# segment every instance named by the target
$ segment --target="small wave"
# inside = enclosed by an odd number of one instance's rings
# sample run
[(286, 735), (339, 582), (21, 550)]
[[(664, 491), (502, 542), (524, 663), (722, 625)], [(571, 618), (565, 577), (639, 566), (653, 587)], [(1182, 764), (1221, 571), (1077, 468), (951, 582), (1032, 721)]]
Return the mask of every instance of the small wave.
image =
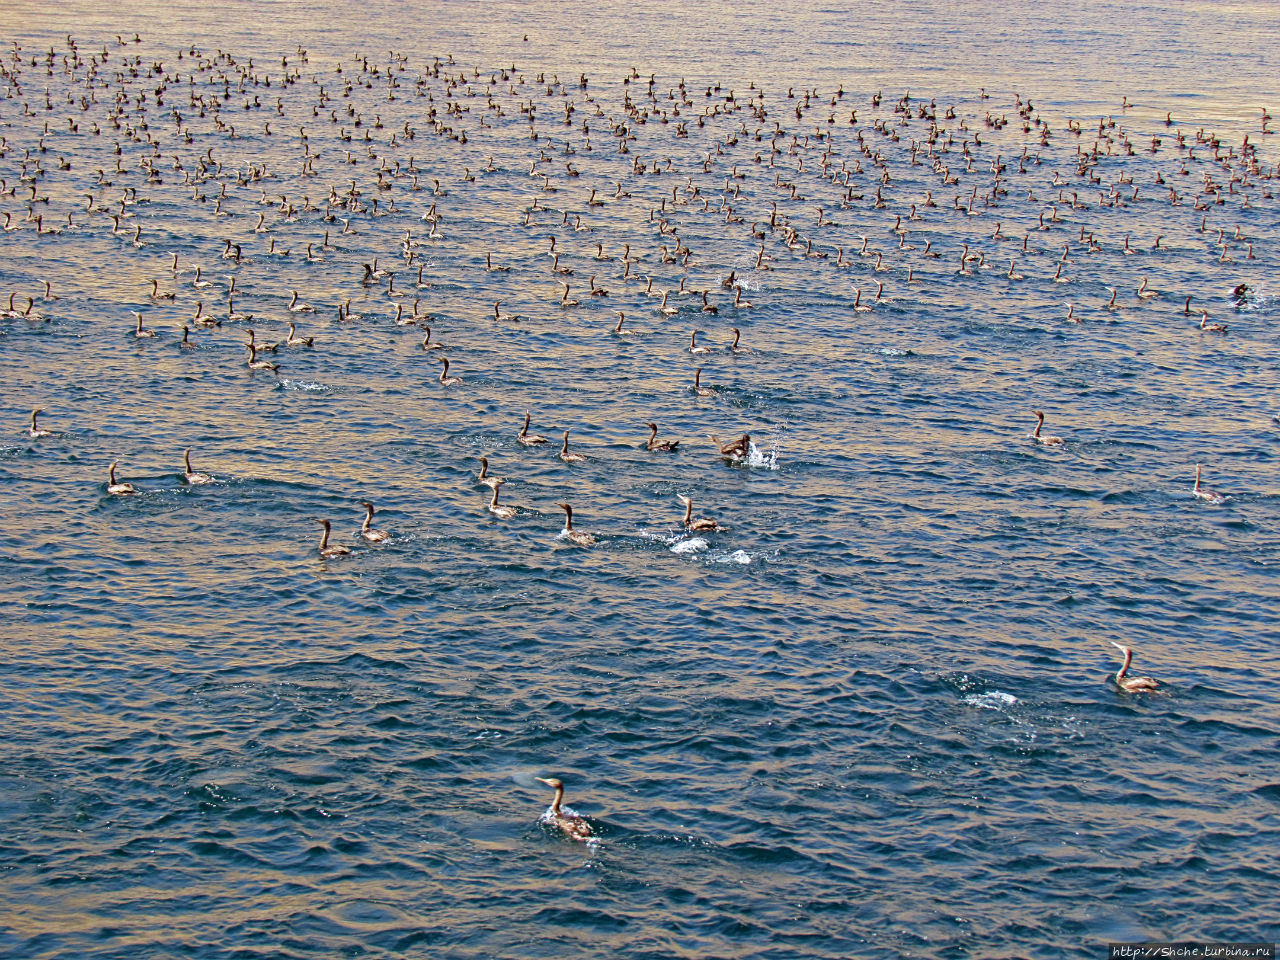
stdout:
[(313, 392), (329, 392), (332, 388), (326, 385), (318, 383), (299, 380), (293, 380), (282, 377), (279, 381), (279, 389), (294, 391)]
[(736, 563), (742, 565), (749, 565), (754, 559), (752, 555), (741, 549), (728, 554), (719, 555), (713, 558), (716, 563)]

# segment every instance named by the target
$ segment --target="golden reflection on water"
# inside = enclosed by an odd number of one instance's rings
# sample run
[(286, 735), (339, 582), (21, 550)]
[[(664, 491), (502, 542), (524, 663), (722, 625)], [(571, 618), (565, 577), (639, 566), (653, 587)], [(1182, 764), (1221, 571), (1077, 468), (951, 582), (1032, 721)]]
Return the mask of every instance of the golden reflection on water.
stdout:
[[(501, 285), (507, 308), (528, 317), (514, 334), (491, 322), (492, 287), (455, 280), (479, 264), (517, 202), (506, 196), (447, 222), (436, 296), (463, 388), (443, 392), (412, 338), (308, 316), (302, 326), (331, 336), (314, 354), (286, 355), (282, 381), (243, 369), (241, 326), (200, 337), (199, 363), (104, 336), (100, 362), (67, 379), (79, 434), (5, 462), (24, 491), (48, 481), (60, 508), (26, 512), (37, 542), (20, 544), (21, 559), (47, 575), (25, 621), (27, 649), (50, 655), (36, 710), (65, 695), (53, 734), (30, 750), (86, 777), (67, 791), (100, 818), (80, 834), (75, 812), (56, 820), (81, 858), (113, 858), (110, 802), (144, 804), (183, 783), (183, 804), (241, 782), (180, 829), (221, 830), (229, 807), (257, 807), (230, 846), (274, 835), (282, 861), (313, 839), (323, 859), (351, 838), (316, 837), (272, 818), (308, 807), (340, 761), (352, 764), (351, 817), (333, 832), (377, 834), (413, 862), (409, 878), (329, 876), (305, 860), (228, 867), (226, 850), (159, 870), (163, 884), (111, 887), (111, 867), (55, 867), (91, 888), (11, 881), (0, 922), (24, 935), (104, 937), (122, 903), (131, 916), (115, 945), (260, 918), (335, 916), (359, 932), (364, 922), (335, 901), (447, 902), (451, 883), (471, 883), (484, 913), (494, 875), (505, 897), (542, 893), (548, 875), (508, 876), (512, 861), (546, 852), (523, 835), (542, 801), (510, 796), (509, 769), (559, 765), (592, 770), (613, 818), (633, 825), (650, 809), (635, 794), (707, 815), (686, 884), (761, 885), (761, 901), (819, 863), (889, 875), (899, 864), (880, 844), (919, 842), (930, 816), (953, 809), (996, 836), (1009, 825), (946, 790), (1013, 769), (1035, 802), (1046, 780), (982, 748), (1006, 733), (964, 710), (962, 668), (1007, 688), (1014, 742), (1051, 741), (1056, 763), (1109, 770), (1111, 734), (1166, 737), (1177, 759), (1138, 757), (1147, 777), (1220, 762), (1194, 735), (1171, 730), (1250, 669), (1276, 678), (1256, 631), (1274, 594), (1257, 530), (1272, 509), (1256, 482), (1236, 513), (1190, 513), (1184, 466), (1141, 435), (1150, 430), (1187, 458), (1206, 448), (1252, 482), (1268, 465), (1228, 458), (1259, 417), (1243, 349), (1172, 335), (1168, 315), (1132, 306), (1114, 321), (1093, 316), (1079, 369), (1040, 314), (1056, 301), (955, 279), (953, 262), (919, 271), (927, 282), (904, 310), (818, 328), (854, 288), (777, 271), (758, 296), (796, 303), (795, 314), (742, 323), (759, 357), (725, 358), (725, 315), (704, 338), (722, 351), (706, 378), (720, 394), (705, 402), (688, 394), (690, 358), (649, 342), (626, 348), (602, 339), (613, 313), (566, 315), (554, 280), (517, 274)], [(1256, 76), (1280, 76), (1272, 5), (1073, 3), (1006, 11), (978, 3), (861, 4), (854, 10), (586, 5), (424, 7), (426, 27), (407, 42), (403, 6), (276, 5), (265, 24), (262, 4), (5, 7), (0, 25), (30, 44), (140, 30), (152, 50), (187, 44), (274, 56), (308, 45), (317, 71), (361, 50), (454, 54), (460, 65), (508, 62), (615, 80), (626, 67), (704, 82), (856, 88), (958, 100), (976, 118), (983, 86), (1008, 110), (1013, 90), (1060, 115), (1095, 119), (1135, 101), (1126, 121), (1149, 128), (1183, 108), (1234, 137), (1257, 123)], [(87, 337), (166, 274), (157, 239), (151, 260), (119, 258), (95, 239), (62, 272)], [(1177, 699), (1134, 704), (1098, 694), (1115, 664), (1098, 626), (1148, 639), (1140, 664), (1184, 679)], [(677, 525), (676, 493), (695, 490), (699, 507), (735, 528), (716, 561), (675, 564), (664, 540)], [(317, 513), (354, 543), (358, 496), (374, 497), (396, 544), (332, 562), (315, 557)], [(781, 441), (783, 468), (775, 473), (717, 464), (707, 434), (759, 426)], [(568, 428), (589, 463), (572, 470), (513, 447), (526, 404), (542, 432)], [(472, 477), (481, 452), (519, 478), (503, 496), (523, 512), (509, 527), (488, 518)], [(617, 845), (642, 886), (670, 880), (643, 871), (669, 854), (661, 815)], [(259, 259), (242, 291), (274, 338), (287, 315), (274, 270)], [(42, 340), (22, 395), (45, 389), (84, 352), (53, 335)], [(1069, 457), (1028, 446), (1031, 404), (1048, 383)], [(639, 450), (645, 416), (675, 425), (689, 455), (660, 462)], [(1065, 829), (1103, 830), (1116, 794), (1054, 807)], [(1250, 583), (1219, 610), (1198, 563), (1215, 554)], [(556, 497), (574, 500), (577, 526), (598, 533), (602, 548), (585, 554), (557, 540)], [(335, 254), (305, 295), (329, 301), (354, 293), (349, 263)], [(1127, 822), (1219, 818), (1184, 776), (1187, 810), (1130, 810)], [(144, 495), (127, 501), (105, 495), (100, 457), (109, 448)], [(543, 257), (550, 226), (503, 242), (502, 258), (520, 267)], [(1074, 296), (1098, 314), (1110, 266), (1081, 274)], [(190, 443), (217, 485), (183, 489), (180, 450)], [(826, 787), (884, 775), (894, 782), (874, 802)], [(895, 894), (936, 877), (964, 885), (936, 862), (890, 884)], [(897, 793), (910, 775), (938, 791), (904, 814)], [(708, 283), (746, 244), (716, 249), (693, 282)], [(604, 211), (600, 238), (637, 227), (625, 214)], [(735, 859), (737, 843), (785, 861), (783, 868)], [(1031, 229), (1034, 210), (1009, 204), (1008, 229)], [(790, 899), (845, 896), (826, 878)], [(134, 785), (103, 800), (121, 759)], [(180, 308), (143, 306), (172, 333)], [(797, 795), (822, 811), (809, 840)], [(58, 753), (64, 733), (91, 740), (92, 750)], [(1196, 420), (1226, 390), (1237, 406)], [(104, 756), (102, 782), (85, 769), (85, 753)], [(500, 855), (473, 872), (471, 845)], [(171, 724), (179, 728), (181, 763), (167, 750)], [(1154, 225), (1131, 218), (1145, 250)], [(1188, 283), (1219, 282), (1201, 262)], [(146, 845), (148, 824), (132, 823), (130, 841)], [(1143, 425), (1118, 416), (1135, 405), (1147, 411)], [(157, 776), (150, 751), (179, 769)], [(1177, 598), (1160, 611), (1156, 579)], [(661, 330), (650, 308), (632, 322)], [(10, 269), (37, 275), (34, 255)], [(1217, 642), (1193, 642), (1207, 621)], [(165, 836), (171, 858), (188, 838)], [(473, 728), (501, 733), (477, 746)], [(571, 289), (586, 299), (581, 266)]]

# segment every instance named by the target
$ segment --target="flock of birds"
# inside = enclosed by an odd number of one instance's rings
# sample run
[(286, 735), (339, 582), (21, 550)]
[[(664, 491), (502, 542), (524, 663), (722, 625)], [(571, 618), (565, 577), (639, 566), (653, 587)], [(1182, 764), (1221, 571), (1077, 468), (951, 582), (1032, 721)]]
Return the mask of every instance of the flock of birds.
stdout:
[[(180, 349), (193, 356), (236, 327), (248, 370), (280, 375), (288, 351), (324, 349), (326, 335), (359, 322), (421, 331), (421, 352), (437, 359), (441, 388), (465, 388), (439, 340), (432, 340), (430, 250), (467, 230), (451, 213), (450, 198), (487, 178), (527, 177), (526, 199), (508, 211), (512, 236), (545, 239), (546, 265), (526, 261), (549, 294), (526, 310), (566, 318), (596, 302), (638, 304), (654, 321), (632, 328), (623, 309), (599, 331), (624, 343), (681, 319), (692, 376), (676, 388), (700, 400), (718, 396), (702, 375), (717, 356), (751, 357), (741, 332), (773, 273), (799, 260), (828, 273), (836, 290), (850, 276), (849, 319), (886, 309), (924, 286), (957, 288), (983, 274), (1004, 284), (1075, 285), (1081, 294), (1063, 307), (1062, 323), (1078, 324), (1143, 305), (1187, 318), (1195, 334), (1226, 334), (1200, 301), (1246, 304), (1254, 293), (1229, 275), (1230, 264), (1256, 259), (1252, 238), (1223, 215), (1270, 201), (1279, 170), (1263, 163), (1250, 137), (1228, 144), (1209, 130), (1183, 131), (1168, 114), (1155, 133), (1116, 117), (1051, 120), (1020, 94), (998, 107), (986, 92), (950, 106), (918, 98), (807, 90), (724, 89), (720, 84), (662, 83), (633, 69), (603, 97), (585, 75), (566, 81), (509, 67), (466, 69), (448, 58), (414, 66), (405, 54), (347, 58), (322, 73), (301, 48), (269, 65), (187, 47), (164, 61), (140, 55), (138, 36), (90, 51), (68, 36), (62, 49), (28, 51), (16, 42), (0, 63), (1, 111), (12, 121), (0, 142), (7, 178), (0, 179), (5, 231), (41, 245), (75, 233), (110, 236), (123, 255), (152, 272), (138, 298), (173, 319)], [(157, 227), (138, 215), (165, 185), (189, 193), (191, 208), (220, 222), (222, 250), (206, 255), (230, 273), (214, 276), (211, 262), (183, 263), (177, 246), (184, 213)], [(247, 310), (237, 277), (267, 285), (285, 262), (330, 283), (340, 269), (349, 293), (324, 307), (334, 320), (303, 336), (296, 325), (320, 315), (298, 289), (277, 289)], [(489, 248), (475, 259), (476, 288), (487, 291), (493, 314), (456, 327), (450, 341), (489, 323), (519, 332), (528, 319), (503, 309), (504, 252)], [(1156, 289), (1152, 277), (1173, 277), (1158, 262), (1174, 255), (1216, 264), (1226, 292)], [(58, 320), (51, 283), (41, 291), (13, 290), (1, 318), (38, 324)], [(1153, 271), (1127, 296), (1087, 259), (1148, 257)], [(488, 513), (501, 521), (515, 518), (518, 509), (498, 501), (504, 482), (481, 456), (476, 483), (489, 489)], [(589, 839), (589, 824), (561, 808), (563, 784), (545, 780), (557, 792), (549, 817), (572, 839)], [(1104, 211), (1139, 210), (1147, 239), (1106, 233)], [(404, 227), (394, 247), (374, 250), (354, 238), (377, 221)], [(746, 432), (714, 447), (730, 463), (749, 464), (759, 454)], [(700, 340), (706, 322), (724, 312), (733, 343), (717, 349)], [(1131, 694), (1156, 690), (1155, 680), (1127, 676), (1133, 653), (1121, 646), (1125, 660), (1114, 682)], [(719, 520), (695, 516), (692, 497), (679, 495), (686, 531), (723, 531)], [(352, 548), (333, 539), (331, 519), (317, 516), (322, 558), (346, 556)], [(680, 440), (659, 438), (658, 424), (639, 414), (650, 434), (640, 447), (655, 454), (677, 453)], [(391, 536), (373, 525), (375, 505), (364, 499), (359, 541), (376, 546)], [(573, 505), (561, 499), (566, 541), (590, 548), (596, 536), (574, 527)], [(167, 338), (134, 309), (131, 336), (142, 346)], [(727, 235), (751, 255), (727, 263), (708, 248)], [(1021, 225), (1003, 211), (1015, 193), (1040, 213)], [(528, 410), (514, 440), (522, 447), (544, 447)], [(105, 491), (114, 497), (137, 494), (111, 462)], [(1174, 251), (1163, 240), (1190, 218), (1194, 244)], [(563, 430), (558, 458), (569, 466), (585, 462)], [(213, 476), (192, 469), (190, 449), (183, 452), (186, 484), (211, 484)], [(1061, 448), (1063, 439), (1043, 433), (1044, 413), (1036, 410), (1035, 444)], [(1213, 505), (1226, 499), (1202, 485), (1199, 464), (1192, 494)], [(36, 408), (27, 431), (33, 439), (50, 436)], [(636, 229), (605, 233), (624, 212)], [(288, 324), (278, 341), (260, 339), (264, 330)], [(1110, 293), (1086, 308), (1090, 285)], [(1263, 108), (1257, 135), (1272, 134)], [(358, 267), (341, 254), (359, 248)]]

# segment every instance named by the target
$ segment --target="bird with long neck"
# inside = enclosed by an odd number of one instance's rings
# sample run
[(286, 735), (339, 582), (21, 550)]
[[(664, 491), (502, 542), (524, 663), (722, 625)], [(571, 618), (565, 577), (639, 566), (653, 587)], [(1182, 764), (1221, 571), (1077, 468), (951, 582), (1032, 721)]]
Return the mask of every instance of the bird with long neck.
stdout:
[(194, 471), (191, 465), (190, 454), (189, 448), (184, 451), (184, 475), (186, 483), (192, 485), (208, 484), (212, 482), (213, 478), (209, 475), (204, 473)]
[(1112, 645), (1122, 652), (1125, 661), (1115, 675), (1114, 680), (1118, 687), (1127, 692), (1149, 692), (1157, 690), (1159, 685), (1154, 679), (1147, 677), (1130, 677), (1126, 675), (1132, 660), (1132, 649), (1111, 640)]
[(656, 439), (658, 430), (656, 423), (650, 422), (647, 425), (650, 430), (650, 436), (645, 445), (646, 450), (671, 452), (676, 450), (680, 441), (678, 440), (667, 440), (659, 441)]
[(1226, 498), (1222, 495), (1213, 490), (1203, 486), (1201, 482), (1202, 466), (1197, 463), (1195, 483), (1193, 489), (1193, 495), (1197, 498), (1205, 501), (1211, 504), (1218, 505), (1223, 503)]
[(573, 518), (572, 507), (567, 503), (558, 503), (557, 505), (566, 512), (566, 526), (562, 535), (573, 543), (582, 546), (589, 546), (594, 545), (596, 541), (592, 534), (573, 530)]
[(30, 425), (27, 432), (32, 439), (37, 439), (52, 436), (51, 431), (40, 427), (38, 424), (38, 415), (45, 410), (42, 408), (34, 408), (31, 414)]
[(327, 518), (311, 518), (322, 525), (323, 529), (321, 540), (319, 546), (319, 555), (327, 559), (350, 554), (349, 548), (341, 544), (329, 545), (329, 540), (331, 529), (331, 523)]
[(527, 409), (523, 425), (517, 436), (518, 442), (526, 446), (545, 444), (547, 441), (546, 437), (535, 434), (529, 434), (528, 432), (531, 421), (531, 414)]
[(360, 505), (365, 508), (366, 512), (359, 534), (369, 543), (381, 543), (387, 541), (390, 536), (385, 530), (377, 529), (371, 526), (375, 506), (370, 501), (360, 501)]
[(706, 518), (694, 519), (692, 515), (693, 507), (692, 501), (689, 497), (679, 494), (677, 498), (686, 509), (682, 524), (688, 529), (694, 531), (720, 531), (728, 529), (714, 519)]
[(741, 437), (728, 443), (722, 444), (715, 435), (711, 435), (711, 439), (716, 443), (722, 456), (732, 459), (743, 460), (747, 459), (750, 453), (751, 439), (749, 434), (744, 433)]
[(516, 516), (517, 511), (516, 508), (504, 505), (499, 505), (498, 500), (499, 494), (503, 481), (499, 480), (491, 485), (492, 495), (490, 503), (488, 506), (488, 511), (500, 519), (511, 519)]
[(1058, 446), (1063, 445), (1064, 441), (1061, 437), (1050, 435), (1045, 435), (1041, 433), (1044, 420), (1044, 412), (1037, 410), (1035, 413), (1037, 417), (1037, 424), (1032, 434), (1032, 438), (1039, 444), (1047, 446)]
[(136, 489), (132, 484), (125, 482), (117, 482), (116, 477), (116, 469), (118, 465), (118, 461), (113, 461), (109, 467), (109, 472), (107, 492), (114, 495), (131, 495), (136, 493)]
[(588, 842), (594, 838), (591, 827), (587, 820), (581, 816), (562, 807), (564, 789), (562, 782), (556, 778), (536, 778), (541, 782), (555, 789), (555, 797), (543, 820), (559, 828), (569, 839), (581, 842)]
[(562, 448), (559, 457), (563, 462), (570, 463), (580, 463), (586, 461), (586, 457), (581, 454), (570, 452), (568, 442), (569, 431), (564, 431), (563, 436)]
[(494, 489), (505, 481), (503, 478), (497, 477), (489, 474), (488, 470), (489, 466), (487, 458), (483, 456), (479, 458), (481, 465), (481, 469), (476, 481), (490, 488)]

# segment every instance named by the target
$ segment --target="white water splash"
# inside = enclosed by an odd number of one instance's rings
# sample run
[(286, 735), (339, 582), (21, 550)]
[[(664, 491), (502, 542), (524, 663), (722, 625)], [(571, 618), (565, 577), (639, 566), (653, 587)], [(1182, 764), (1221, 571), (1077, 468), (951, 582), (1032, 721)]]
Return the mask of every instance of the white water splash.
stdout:
[(767, 453), (761, 451), (754, 441), (750, 441), (747, 456), (743, 462), (749, 467), (770, 470), (776, 470), (780, 445), (780, 439), (775, 437)]
[(672, 553), (681, 554), (693, 554), (707, 549), (709, 545), (707, 541), (701, 538), (695, 538), (686, 539), (680, 538), (674, 538), (666, 542), (671, 543), (670, 549)]
[(328, 392), (331, 388), (323, 384), (299, 380), (293, 380), (281, 378), (279, 382), (280, 389), (308, 392)]
[(962, 702), (968, 705), (986, 709), (998, 710), (1017, 702), (1017, 697), (998, 691), (992, 691), (987, 693), (970, 695), (964, 698)]

